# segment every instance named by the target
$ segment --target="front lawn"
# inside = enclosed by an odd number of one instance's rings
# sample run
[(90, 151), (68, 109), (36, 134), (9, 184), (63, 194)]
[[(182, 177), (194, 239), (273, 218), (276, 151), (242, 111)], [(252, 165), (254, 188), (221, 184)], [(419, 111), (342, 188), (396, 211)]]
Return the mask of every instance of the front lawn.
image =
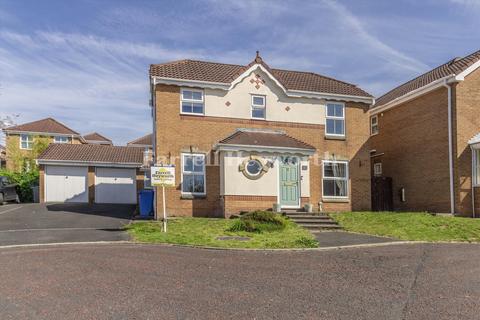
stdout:
[[(127, 230), (135, 241), (151, 243), (164, 243), (188, 245), (217, 247), (232, 248), (304, 248), (317, 247), (318, 244), (312, 235), (306, 230), (298, 226), (293, 222), (286, 220), (285, 228), (281, 230), (256, 232), (238, 231), (230, 231), (238, 219), (190, 218), (178, 218), (169, 220), (166, 234), (161, 231), (162, 223), (153, 221), (145, 222), (136, 222), (127, 226)], [(219, 240), (216, 238), (225, 236), (244, 237), (249, 237), (248, 241), (234, 240)]]
[(435, 216), (425, 213), (403, 213), (381, 212), (350, 212), (344, 213), (330, 214), (345, 230), (355, 232), (391, 237), (404, 240), (421, 241), (458, 241), (475, 242), (480, 241), (480, 219), (476, 219), (444, 216)]

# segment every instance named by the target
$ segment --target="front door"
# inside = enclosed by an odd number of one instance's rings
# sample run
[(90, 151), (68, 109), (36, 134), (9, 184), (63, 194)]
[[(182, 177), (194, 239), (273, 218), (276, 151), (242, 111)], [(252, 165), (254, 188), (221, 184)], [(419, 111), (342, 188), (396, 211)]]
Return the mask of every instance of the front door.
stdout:
[(300, 206), (299, 199), (300, 192), (299, 183), (299, 160), (295, 157), (282, 157), (280, 161), (280, 165), (279, 169), (280, 175), (280, 203), (283, 208), (297, 208)]

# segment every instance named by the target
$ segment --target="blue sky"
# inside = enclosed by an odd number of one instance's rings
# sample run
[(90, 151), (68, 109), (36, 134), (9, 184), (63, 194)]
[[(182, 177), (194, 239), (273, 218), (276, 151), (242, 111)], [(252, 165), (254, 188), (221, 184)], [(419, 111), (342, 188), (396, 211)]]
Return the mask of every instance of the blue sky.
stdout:
[(461, 56), (480, 49), (480, 0), (400, 0), (396, 1), (364, 0), (273, 1), (251, 0), (144, 1), (50, 0), (0, 0), (0, 116), (19, 115), (15, 122), (20, 123), (51, 116), (82, 133), (97, 131), (112, 138), (119, 145), (151, 131), (148, 88), (148, 64), (186, 58), (242, 64), (250, 63), (258, 49), (270, 67), (312, 71), (354, 83), (375, 95), (379, 95), (399, 84), (456, 56)]

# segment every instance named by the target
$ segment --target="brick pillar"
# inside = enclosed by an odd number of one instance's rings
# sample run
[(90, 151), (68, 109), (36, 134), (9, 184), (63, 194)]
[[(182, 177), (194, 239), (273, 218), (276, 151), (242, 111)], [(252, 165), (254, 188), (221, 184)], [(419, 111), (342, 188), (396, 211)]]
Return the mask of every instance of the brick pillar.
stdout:
[(87, 186), (88, 184), (88, 200), (90, 204), (96, 203), (95, 202), (95, 167), (89, 166), (88, 169)]

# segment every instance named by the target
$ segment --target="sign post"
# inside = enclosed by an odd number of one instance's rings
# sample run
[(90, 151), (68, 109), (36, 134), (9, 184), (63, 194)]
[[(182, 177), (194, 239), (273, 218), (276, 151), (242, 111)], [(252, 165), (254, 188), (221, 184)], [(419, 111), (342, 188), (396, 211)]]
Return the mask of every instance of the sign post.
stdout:
[(151, 182), (152, 186), (162, 186), (163, 220), (163, 232), (167, 232), (167, 217), (166, 206), (165, 187), (175, 187), (175, 166), (166, 166), (160, 165), (162, 166), (155, 166), (151, 167)]

